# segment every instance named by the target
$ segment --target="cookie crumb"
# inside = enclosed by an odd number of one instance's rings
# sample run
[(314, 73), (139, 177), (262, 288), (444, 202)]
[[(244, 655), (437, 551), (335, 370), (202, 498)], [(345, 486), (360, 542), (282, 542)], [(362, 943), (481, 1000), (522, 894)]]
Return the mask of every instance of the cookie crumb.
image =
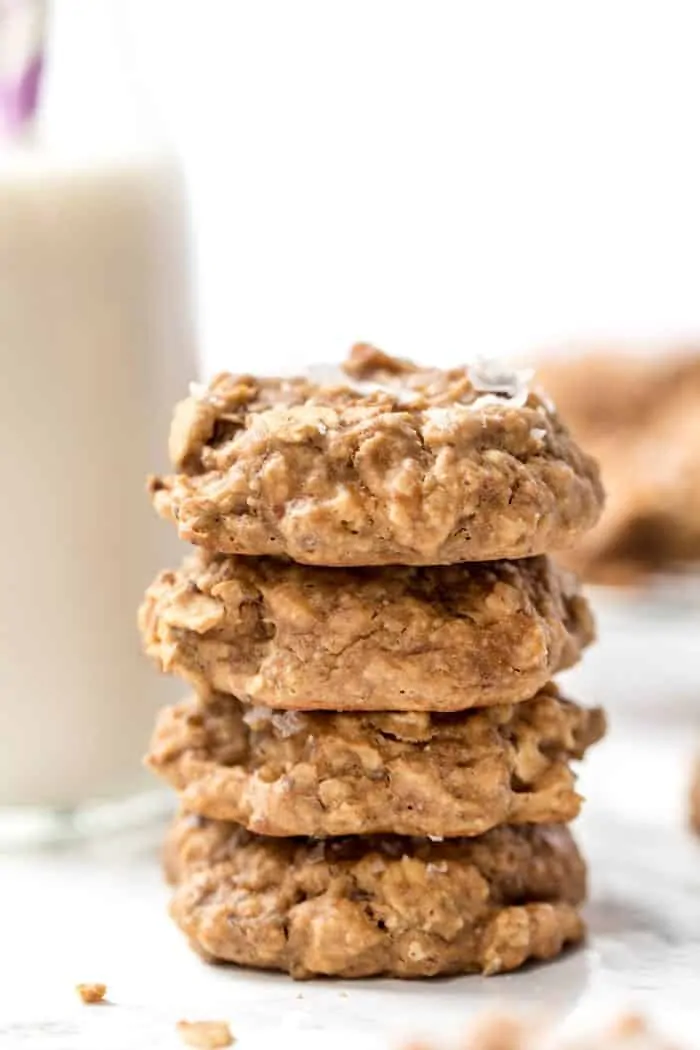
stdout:
[(649, 1034), (649, 1027), (645, 1019), (641, 1016), (637, 1014), (629, 1014), (623, 1016), (616, 1022), (611, 1030), (611, 1034), (626, 1038)]
[(219, 1021), (197, 1021), (193, 1022), (182, 1020), (177, 1022), (176, 1027), (177, 1031), (185, 1045), (196, 1050), (218, 1050), (234, 1045), (235, 1040), (227, 1022)]
[(700, 835), (700, 756), (696, 758), (693, 768), (690, 789), (690, 825), (692, 830)]
[[(464, 1042), (458, 1044), (460, 1050), (541, 1050), (536, 1037), (543, 1035), (541, 1029), (520, 1018), (489, 1012), (479, 1017), (471, 1026)], [(437, 1050), (436, 1045), (428, 1042), (411, 1042), (404, 1046), (402, 1050)], [(548, 1050), (552, 1048), (548, 1045)]]
[(107, 986), (103, 983), (80, 983), (76, 985), (76, 990), (83, 1003), (88, 1004), (94, 1004), (103, 1002), (107, 991)]

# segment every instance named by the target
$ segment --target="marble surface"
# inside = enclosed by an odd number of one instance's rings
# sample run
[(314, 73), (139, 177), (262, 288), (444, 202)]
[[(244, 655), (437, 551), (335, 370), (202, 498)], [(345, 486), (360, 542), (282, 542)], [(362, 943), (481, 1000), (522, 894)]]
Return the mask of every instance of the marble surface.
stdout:
[[(616, 635), (615, 612), (604, 615), (609, 640), (590, 656), (587, 669), (569, 675), (578, 696), (605, 700), (612, 716), (609, 739), (592, 753), (582, 771), (581, 786), (589, 801), (576, 830), (591, 867), (590, 937), (586, 946), (549, 965), (534, 966), (514, 975), (485, 979), (472, 977), (431, 982), (366, 981), (293, 983), (284, 976), (205, 966), (190, 951), (165, 916), (167, 895), (158, 872), (158, 825), (86, 845), (0, 856), (0, 971), (0, 1048), (50, 1050), (138, 1050), (180, 1047), (174, 1024), (179, 1019), (228, 1019), (242, 1050), (285, 1046), (389, 1048), (423, 1035), (455, 1040), (478, 1011), (509, 1005), (551, 1013), (566, 1030), (586, 1029), (630, 1006), (643, 1010), (694, 1048), (700, 1028), (700, 845), (686, 829), (687, 777), (700, 726), (700, 688), (694, 684), (693, 627), (685, 641), (683, 685), (663, 641), (626, 629)], [(83, 1007), (73, 989), (78, 981), (103, 981), (109, 986), (109, 1005)], [(610, 678), (617, 683), (615, 695), (606, 684)], [(669, 634), (679, 644), (677, 625)]]

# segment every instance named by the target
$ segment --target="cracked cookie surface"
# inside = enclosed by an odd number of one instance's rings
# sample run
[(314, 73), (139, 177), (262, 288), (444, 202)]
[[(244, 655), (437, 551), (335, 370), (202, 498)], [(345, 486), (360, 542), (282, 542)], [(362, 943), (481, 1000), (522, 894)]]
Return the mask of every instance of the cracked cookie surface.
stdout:
[(288, 971), (295, 979), (321, 975), (360, 977), (383, 974), (406, 978), (473, 972), (492, 974), (517, 968), (529, 959), (549, 959), (583, 937), (584, 927), (577, 909), (585, 897), (586, 867), (567, 828), (553, 825), (528, 828), (501, 827), (475, 839), (458, 839), (438, 843), (394, 836), (356, 837), (318, 842), (302, 839), (273, 839), (252, 835), (236, 825), (183, 815), (176, 820), (165, 848), (166, 871), (176, 886), (170, 913), (196, 949), (207, 958), (261, 968)]
[(274, 836), (330, 836), (376, 833), (451, 837), (479, 835), (500, 824), (562, 823), (576, 818), (581, 805), (569, 763), (602, 737), (606, 725), (601, 709), (586, 710), (561, 698), (552, 684), (530, 701), (453, 715), (418, 713), (349, 714), (280, 712), (246, 705), (229, 696), (196, 697), (160, 713), (147, 763), (179, 792), (182, 808), (202, 816), (233, 821), (257, 833)]
[(188, 557), (178, 571), (162, 572), (149, 589), (139, 615), (145, 649), (158, 660), (164, 671), (175, 671), (203, 691), (215, 689), (276, 708), (354, 710), (462, 710), (475, 706), (509, 703), (531, 697), (556, 672), (577, 662), (582, 649), (595, 637), (592, 616), (575, 578), (545, 557), (485, 564), (466, 563), (452, 566), (325, 569), (281, 561), (217, 555), (199, 551)]
[(422, 369), (365, 345), (354, 347), (340, 379), (260, 379), (247, 375), (221, 374), (176, 408), (169, 448), (176, 474), (151, 480), (151, 495), (158, 513), (175, 522), (182, 539), (223, 553), (286, 556), (303, 563), (322, 565), (436, 564), (524, 557), (568, 547), (598, 519), (604, 500), (595, 462), (580, 450), (547, 402), (515, 377), (477, 366), (446, 371)]

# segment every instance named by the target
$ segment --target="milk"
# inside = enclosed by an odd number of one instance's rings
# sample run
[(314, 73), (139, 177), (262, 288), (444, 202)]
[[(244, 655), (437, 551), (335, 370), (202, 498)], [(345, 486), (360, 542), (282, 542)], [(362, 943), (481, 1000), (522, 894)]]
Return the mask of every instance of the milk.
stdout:
[(143, 590), (159, 567), (179, 560), (178, 543), (150, 509), (144, 490), (145, 473), (162, 466), (171, 409), (195, 374), (185, 208), (178, 168), (165, 150), (145, 149), (94, 154), (35, 147), (0, 149), (0, 673), (0, 804), (70, 809), (90, 801), (120, 797), (150, 783), (140, 765), (158, 706), (173, 699), (173, 685), (157, 676), (141, 654), (134, 616)]

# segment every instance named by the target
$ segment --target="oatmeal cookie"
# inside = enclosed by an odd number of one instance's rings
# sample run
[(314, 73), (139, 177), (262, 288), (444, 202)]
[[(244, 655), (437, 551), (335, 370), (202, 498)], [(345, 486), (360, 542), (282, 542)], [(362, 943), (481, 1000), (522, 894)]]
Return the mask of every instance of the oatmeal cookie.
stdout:
[(515, 969), (531, 958), (546, 959), (558, 955), (566, 944), (581, 940), (585, 929), (577, 909), (585, 897), (586, 867), (567, 829), (561, 826), (501, 827), (478, 838), (440, 842), (390, 836), (341, 838), (318, 842), (306, 839), (272, 839), (253, 835), (235, 825), (182, 815), (175, 823), (166, 847), (166, 871), (177, 884), (170, 912), (192, 944), (205, 957), (259, 968), (287, 970), (295, 979), (321, 975), (356, 977), (384, 974), (407, 978), (471, 972), (490, 974)]
[(378, 833), (445, 837), (476, 836), (500, 824), (563, 823), (577, 816), (581, 803), (569, 763), (604, 735), (605, 723), (601, 709), (586, 710), (561, 698), (552, 684), (530, 701), (459, 714), (399, 713), (354, 714), (280, 712), (244, 705), (231, 696), (196, 697), (160, 714), (147, 763), (179, 792), (182, 805), (191, 812), (244, 825), (248, 830), (265, 835), (318, 837)]
[(623, 584), (641, 582), (652, 573), (678, 569), (700, 560), (700, 353), (636, 356), (614, 353), (592, 353), (542, 362), (539, 377), (554, 398), (562, 418), (575, 436), (599, 461), (608, 497), (605, 510), (597, 527), (578, 540), (576, 546), (561, 558), (586, 578), (601, 583)]
[(150, 489), (157, 512), (176, 522), (181, 538), (219, 552), (289, 557), (303, 563), (322, 565), (438, 564), (531, 556), (568, 546), (598, 519), (603, 500), (596, 463), (579, 449), (546, 401), (512, 376), (481, 366), (448, 370), (422, 369), (365, 345), (355, 346), (339, 380), (319, 378), (268, 379), (222, 374), (177, 407), (171, 433), (170, 452), (176, 474), (151, 480)]
[[(680, 1050), (678, 1044), (670, 1042), (651, 1026), (642, 1015), (622, 1014), (615, 1023), (601, 1031), (593, 1031), (573, 1039), (563, 1039), (561, 1034), (541, 1022), (514, 1015), (488, 1014), (477, 1020), (459, 1045), (465, 1050)], [(406, 1044), (405, 1050), (438, 1050), (444, 1044), (428, 1042)]]
[(695, 761), (693, 766), (690, 790), (690, 821), (692, 829), (700, 835), (700, 755)]
[(462, 710), (474, 706), (508, 703), (530, 697), (557, 671), (574, 664), (595, 634), (591, 613), (574, 577), (544, 557), (516, 561), (434, 567), (316, 568), (283, 561), (215, 555), (200, 550), (186, 559), (180, 570), (161, 573), (147, 593), (139, 618), (146, 649), (165, 670), (179, 673), (202, 691), (219, 690), (276, 708), (354, 710)]

